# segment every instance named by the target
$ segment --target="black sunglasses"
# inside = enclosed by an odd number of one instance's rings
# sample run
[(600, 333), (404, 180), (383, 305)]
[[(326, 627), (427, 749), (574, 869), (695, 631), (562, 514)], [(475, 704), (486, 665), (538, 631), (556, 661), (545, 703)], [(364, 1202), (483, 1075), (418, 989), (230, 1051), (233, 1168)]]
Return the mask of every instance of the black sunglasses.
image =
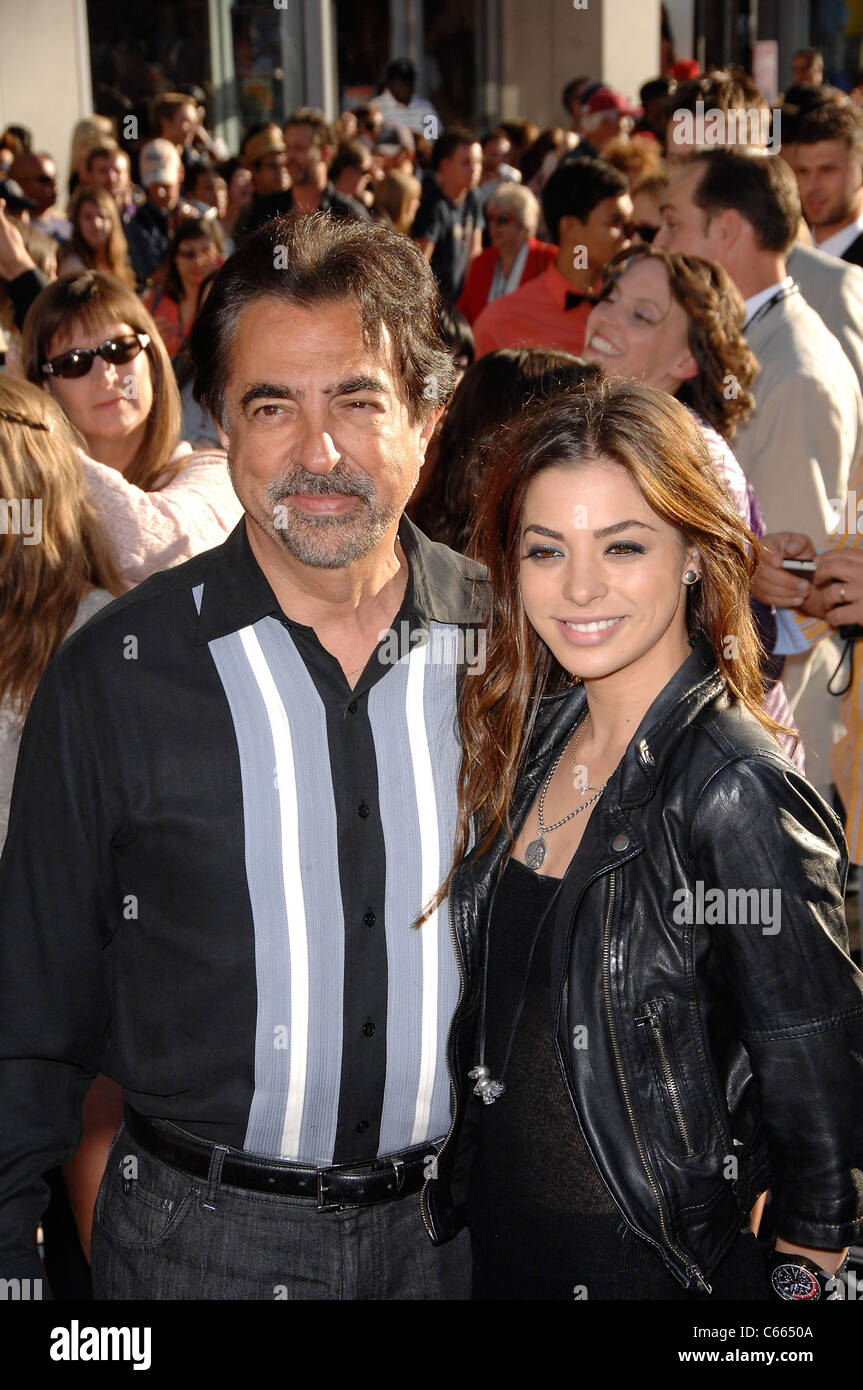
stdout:
[(111, 364), (125, 364), (134, 359), (151, 341), (147, 333), (136, 333), (104, 341), (94, 349), (71, 349), (46, 362), (41, 368), (42, 374), (51, 374), (59, 378), (79, 378), (87, 375), (97, 355)]

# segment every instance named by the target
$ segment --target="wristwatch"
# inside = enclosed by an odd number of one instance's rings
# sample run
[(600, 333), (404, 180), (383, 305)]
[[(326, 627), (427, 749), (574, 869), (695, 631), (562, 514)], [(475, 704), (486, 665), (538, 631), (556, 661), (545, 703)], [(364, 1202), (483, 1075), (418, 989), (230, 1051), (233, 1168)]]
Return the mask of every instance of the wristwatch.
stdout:
[(772, 1298), (781, 1301), (791, 1301), (842, 1300), (845, 1295), (845, 1284), (844, 1271), (847, 1264), (847, 1256), (833, 1276), (808, 1258), (796, 1253), (773, 1250), (769, 1263), (769, 1273)]

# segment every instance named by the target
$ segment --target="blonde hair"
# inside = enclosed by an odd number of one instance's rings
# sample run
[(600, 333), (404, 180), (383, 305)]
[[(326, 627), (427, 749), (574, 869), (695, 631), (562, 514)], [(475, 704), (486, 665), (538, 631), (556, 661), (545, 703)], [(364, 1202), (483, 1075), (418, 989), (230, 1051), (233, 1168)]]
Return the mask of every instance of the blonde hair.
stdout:
[(94, 585), (118, 596), (125, 587), (115, 567), (110, 547), (87, 495), (83, 468), (73, 434), (59, 406), (47, 394), (28, 383), (5, 375), (0, 376), (0, 493), (11, 513), (11, 501), (34, 503), (39, 519), (39, 536), (17, 534), (9, 524), (9, 512), (0, 537), (0, 695), (22, 719), (39, 680), (74, 619), (80, 601)]
[(114, 123), (110, 118), (94, 114), (79, 120), (72, 130), (69, 165), (74, 170), (83, 154), (103, 143), (106, 138), (117, 139)]
[(387, 224), (396, 231), (406, 233), (410, 230), (405, 224), (406, 213), (412, 200), (421, 198), (421, 184), (415, 177), (397, 169), (389, 172), (375, 186), (374, 198), (375, 210), (382, 215)]
[(153, 402), (138, 451), (124, 474), (126, 481), (145, 491), (153, 491), (166, 485), (183, 467), (185, 460), (170, 462), (178, 441), (181, 424), (181, 402), (171, 362), (154, 321), (133, 290), (106, 272), (90, 270), (63, 276), (42, 291), (28, 312), (23, 331), (23, 359), (27, 377), (34, 385), (44, 386), (46, 379), (41, 369), (49, 357), (51, 343), (59, 333), (70, 333), (75, 328), (96, 332), (112, 321), (127, 322), (134, 331), (149, 335), (150, 342), (145, 349), (152, 374)]

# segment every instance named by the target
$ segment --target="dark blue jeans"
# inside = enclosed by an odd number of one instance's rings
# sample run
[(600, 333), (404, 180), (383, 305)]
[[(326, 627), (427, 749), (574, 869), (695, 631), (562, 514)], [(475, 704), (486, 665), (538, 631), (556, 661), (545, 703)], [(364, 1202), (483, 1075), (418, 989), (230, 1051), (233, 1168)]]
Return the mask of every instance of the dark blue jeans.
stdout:
[(92, 1275), (95, 1300), (468, 1300), (471, 1293), (470, 1249), (466, 1231), (443, 1247), (432, 1246), (419, 1211), (419, 1195), (345, 1211), (319, 1213), (311, 1200), (221, 1186), (209, 1191), (206, 1180), (190, 1177), (150, 1155), (132, 1140), (123, 1124), (115, 1137), (96, 1204), (92, 1236)]

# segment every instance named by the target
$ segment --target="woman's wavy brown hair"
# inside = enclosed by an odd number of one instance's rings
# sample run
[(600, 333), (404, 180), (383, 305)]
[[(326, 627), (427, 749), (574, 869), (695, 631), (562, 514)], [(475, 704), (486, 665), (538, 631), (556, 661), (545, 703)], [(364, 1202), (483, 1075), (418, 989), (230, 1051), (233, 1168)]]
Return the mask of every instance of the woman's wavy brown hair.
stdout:
[[(487, 565), (490, 591), (485, 667), (463, 678), (458, 714), (463, 753), (459, 781), (459, 809), (455, 853), (456, 866), (467, 850), (473, 826), (478, 852), (483, 852), (501, 829), (508, 826), (512, 797), (526, 760), (539, 702), (545, 693), (558, 690), (568, 677), (526, 618), (520, 591), (521, 522), (526, 492), (537, 475), (548, 468), (572, 469), (600, 460), (624, 467), (654, 512), (701, 554), (701, 582), (686, 591), (689, 634), (703, 630), (711, 644), (730, 697), (745, 707), (771, 734), (781, 730), (762, 707), (761, 647), (749, 605), (749, 590), (760, 547), (718, 482), (701, 430), (689, 411), (671, 396), (640, 383), (606, 379), (584, 385), (530, 408), (499, 437), (500, 450), (494, 468), (486, 476), (478, 504), (477, 535), (482, 538), (480, 557)], [(452, 879), (452, 870), (434, 903), (444, 899)]]
[(93, 251), (84, 238), (80, 226), (80, 211), (85, 204), (91, 203), (110, 218), (111, 230), (106, 247), (106, 255), (111, 273), (119, 280), (133, 288), (135, 284), (135, 276), (128, 263), (128, 244), (115, 201), (105, 189), (99, 186), (78, 185), (70, 201), (68, 214), (72, 225), (72, 236), (68, 250), (78, 256), (87, 268), (96, 269)]
[(661, 262), (666, 270), (670, 291), (688, 318), (688, 345), (698, 365), (698, 375), (680, 384), (675, 397), (706, 419), (727, 441), (732, 438), (737, 426), (748, 418), (754, 407), (754, 398), (749, 388), (761, 367), (743, 337), (744, 304), (737, 288), (722, 267), (701, 258), (671, 252), (651, 245), (637, 246), (618, 252), (606, 266), (604, 276), (604, 293), (637, 259), (653, 259)]
[(44, 388), (47, 380), (41, 369), (51, 354), (51, 343), (60, 335), (66, 337), (76, 330), (99, 332), (113, 321), (128, 323), (133, 330), (149, 335), (150, 342), (145, 349), (152, 374), (153, 402), (136, 456), (124, 473), (125, 481), (145, 491), (153, 491), (165, 486), (188, 462), (188, 458), (170, 462), (178, 442), (181, 424), (181, 402), (170, 360), (154, 321), (133, 290), (105, 272), (89, 270), (84, 272), (66, 274), (45, 288), (31, 306), (24, 323), (22, 352), (27, 379), (35, 385)]
[(0, 496), (41, 503), (41, 537), (34, 544), (7, 525), (0, 536), (0, 699), (9, 700), (13, 710), (22, 718), (41, 675), (63, 639), (87, 590), (95, 586), (119, 596), (126, 588), (116, 569), (110, 547), (87, 496), (84, 474), (75, 438), (60, 407), (43, 391), (7, 375), (0, 375)]

